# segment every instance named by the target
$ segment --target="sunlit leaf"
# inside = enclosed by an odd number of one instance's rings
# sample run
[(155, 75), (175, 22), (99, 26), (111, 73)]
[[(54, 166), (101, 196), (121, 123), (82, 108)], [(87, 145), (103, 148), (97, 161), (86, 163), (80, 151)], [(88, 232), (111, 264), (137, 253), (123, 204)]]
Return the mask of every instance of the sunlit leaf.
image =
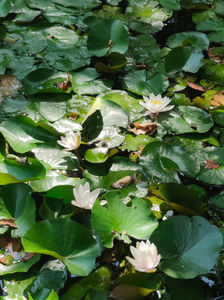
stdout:
[(175, 278), (189, 279), (208, 272), (216, 263), (220, 249), (223, 243), (222, 234), (216, 226), (212, 225), (204, 218), (196, 216), (191, 219), (184, 216), (179, 216), (167, 220), (161, 223), (158, 228), (151, 237), (151, 241), (155, 243), (163, 259), (159, 265), (160, 269), (168, 275)]

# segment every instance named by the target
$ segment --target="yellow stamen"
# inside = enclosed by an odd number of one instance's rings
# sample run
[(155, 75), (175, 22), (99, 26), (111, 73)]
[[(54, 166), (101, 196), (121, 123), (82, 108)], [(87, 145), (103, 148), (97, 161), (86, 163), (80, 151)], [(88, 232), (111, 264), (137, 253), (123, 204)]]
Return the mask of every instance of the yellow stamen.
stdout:
[(154, 104), (160, 104), (158, 105), (162, 104), (162, 101), (156, 100), (155, 100), (150, 101)]

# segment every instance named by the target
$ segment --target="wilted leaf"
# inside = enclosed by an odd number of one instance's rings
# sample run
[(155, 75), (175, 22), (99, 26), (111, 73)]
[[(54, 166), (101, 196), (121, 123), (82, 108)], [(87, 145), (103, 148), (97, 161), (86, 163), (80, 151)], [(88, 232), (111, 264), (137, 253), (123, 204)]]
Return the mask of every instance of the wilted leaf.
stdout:
[(15, 96), (16, 91), (22, 87), (21, 83), (19, 82), (15, 76), (8, 74), (6, 75), (1, 75), (0, 78), (0, 102), (4, 99), (9, 96)]
[(205, 162), (204, 168), (207, 169), (215, 169), (219, 168), (219, 164), (214, 161), (215, 160), (209, 159), (207, 159), (203, 162)]
[(139, 135), (144, 134), (149, 132), (152, 136), (156, 131), (157, 130), (157, 126), (156, 122), (144, 123), (143, 123), (136, 122), (132, 124), (136, 127), (132, 128), (129, 128), (129, 131), (133, 132), (135, 135)]
[(193, 89), (195, 90), (204, 91), (204, 88), (201, 86), (192, 82), (188, 82), (187, 85)]
[(224, 90), (220, 91), (216, 94), (214, 95), (210, 102), (211, 105), (216, 106), (217, 106), (217, 107), (221, 105), (224, 106)]
[(0, 226), (9, 225), (10, 227), (17, 228), (17, 225), (15, 223), (15, 219), (13, 218), (11, 219), (0, 219)]

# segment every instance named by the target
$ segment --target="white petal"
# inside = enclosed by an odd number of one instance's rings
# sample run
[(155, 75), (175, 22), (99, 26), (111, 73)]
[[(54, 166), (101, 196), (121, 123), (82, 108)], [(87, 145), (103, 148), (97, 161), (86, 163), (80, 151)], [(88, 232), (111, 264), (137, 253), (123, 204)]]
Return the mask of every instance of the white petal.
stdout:
[(61, 146), (65, 148), (69, 147), (68, 146), (67, 143), (64, 142), (60, 140), (58, 140), (57, 143)]
[(100, 188), (97, 189), (95, 189), (95, 190), (91, 192), (91, 198), (93, 201), (94, 203), (97, 198), (100, 192)]
[(130, 246), (130, 251), (132, 255), (136, 260), (140, 251), (136, 248), (132, 246)]
[(168, 106), (162, 109), (161, 112), (167, 111), (173, 109), (174, 107), (174, 105), (169, 105), (171, 106)]

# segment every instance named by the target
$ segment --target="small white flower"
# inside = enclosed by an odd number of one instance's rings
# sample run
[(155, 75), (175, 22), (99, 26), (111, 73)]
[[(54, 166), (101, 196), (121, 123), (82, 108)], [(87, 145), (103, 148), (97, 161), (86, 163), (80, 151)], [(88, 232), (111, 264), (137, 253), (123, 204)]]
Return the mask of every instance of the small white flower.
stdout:
[(149, 97), (143, 96), (144, 102), (142, 101), (138, 102), (147, 110), (146, 115), (153, 113), (158, 113), (170, 110), (174, 107), (174, 105), (166, 106), (170, 103), (171, 99), (167, 97), (161, 97), (161, 95), (159, 95), (155, 96), (154, 94), (150, 94)]
[(81, 185), (73, 189), (73, 193), (76, 199), (71, 202), (72, 204), (81, 208), (88, 209), (92, 209), (93, 205), (97, 198), (100, 192), (100, 190), (99, 188), (94, 190), (95, 191), (90, 192), (90, 186), (88, 182), (87, 182), (83, 185)]
[(130, 250), (134, 258), (126, 257), (128, 260), (134, 267), (137, 271), (144, 272), (151, 272), (156, 271), (156, 267), (159, 263), (162, 256), (158, 255), (157, 249), (155, 245), (152, 242), (152, 245), (148, 239), (146, 243), (142, 241), (136, 243), (136, 248), (132, 246), (131, 245)]
[(65, 137), (61, 136), (61, 140), (58, 140), (57, 143), (63, 147), (67, 149), (64, 150), (68, 150), (68, 151), (77, 149), (80, 145), (81, 141), (81, 137), (79, 132), (73, 133), (75, 132), (70, 131), (68, 132), (67, 132)]

